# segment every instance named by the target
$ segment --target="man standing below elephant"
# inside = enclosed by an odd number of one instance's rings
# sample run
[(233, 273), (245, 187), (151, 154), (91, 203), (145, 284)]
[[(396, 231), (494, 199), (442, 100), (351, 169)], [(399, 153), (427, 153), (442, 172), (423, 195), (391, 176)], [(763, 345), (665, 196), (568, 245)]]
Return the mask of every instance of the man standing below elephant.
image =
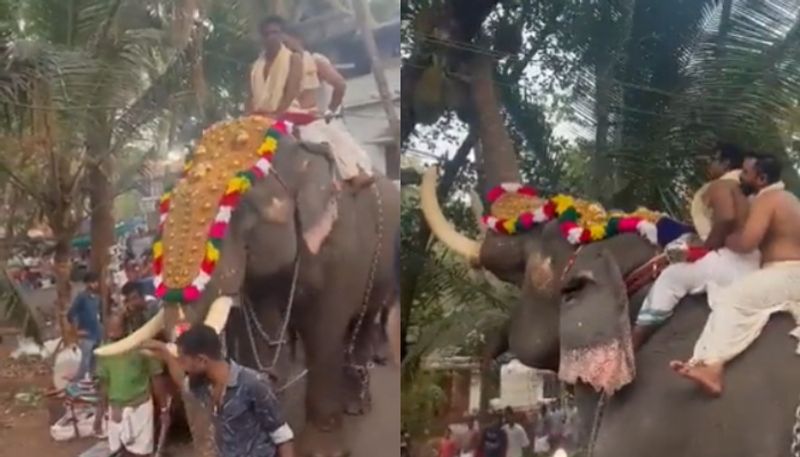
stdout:
[(282, 416), (280, 406), (266, 378), (257, 372), (234, 362), (225, 360), (222, 355), (222, 344), (214, 329), (203, 324), (192, 326), (177, 339), (179, 357), (172, 356), (164, 342), (150, 340), (143, 343), (142, 348), (150, 350), (166, 363), (169, 373), (176, 385), (182, 386), (185, 392), (197, 398), (206, 407), (211, 409), (216, 441), (220, 457), (294, 457), (293, 432)]
[(703, 246), (709, 252), (697, 261), (675, 263), (667, 267), (656, 280), (640, 310), (632, 334), (634, 348), (639, 348), (651, 334), (672, 315), (674, 309), (682, 298), (689, 294), (704, 293), (711, 282), (726, 285), (759, 268), (759, 254), (757, 248), (747, 252), (736, 252), (726, 242), (726, 237), (742, 226), (747, 216), (749, 204), (739, 184), (743, 155), (736, 146), (728, 144), (717, 144), (714, 156), (708, 168), (707, 173), (711, 181), (698, 192), (703, 204), (712, 216), (710, 233), (703, 233), (702, 227), (696, 227), (701, 237), (706, 237)]
[(755, 271), (726, 287), (709, 287), (708, 300), (711, 312), (689, 362), (673, 361), (669, 364), (678, 374), (693, 381), (710, 395), (717, 396), (722, 393), (724, 365), (741, 353), (756, 339), (772, 314), (781, 311), (792, 312), (797, 320), (800, 315), (800, 230), (800, 202), (780, 181), (781, 167), (777, 159), (771, 156), (756, 156), (745, 159), (741, 180), (745, 192), (756, 194), (744, 226), (726, 238), (726, 245), (735, 252), (744, 253), (759, 249), (763, 264), (760, 270)]

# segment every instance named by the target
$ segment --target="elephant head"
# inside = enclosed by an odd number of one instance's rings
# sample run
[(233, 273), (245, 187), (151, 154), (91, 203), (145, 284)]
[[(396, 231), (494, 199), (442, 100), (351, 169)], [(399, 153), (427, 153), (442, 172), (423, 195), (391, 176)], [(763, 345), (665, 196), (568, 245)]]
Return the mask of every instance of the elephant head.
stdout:
[(248, 117), (218, 124), (205, 131), (194, 151), (186, 171), (170, 194), (169, 200), (162, 199), (162, 221), (158, 243), (154, 244), (155, 270), (161, 272), (157, 281), (157, 294), (165, 301), (162, 310), (142, 327), (124, 339), (97, 349), (97, 355), (112, 355), (131, 350), (163, 329), (173, 340), (184, 325), (204, 322), (219, 332), (223, 330), (232, 307), (237, 304), (246, 277), (262, 277), (290, 272), (301, 248), (315, 254), (330, 230), (336, 216), (333, 162), (327, 146), (297, 142), (289, 134), (285, 125), (263, 117)]
[[(637, 234), (622, 234), (604, 241), (587, 245), (580, 252), (562, 236), (557, 221), (551, 221), (522, 234), (505, 235), (489, 231), (482, 242), (475, 241), (457, 232), (443, 215), (436, 196), (435, 169), (425, 172), (421, 186), (421, 207), (432, 233), (445, 245), (468, 260), (471, 264), (485, 268), (503, 280), (518, 286), (521, 290), (520, 301), (513, 307), (508, 326), (508, 347), (521, 362), (531, 367), (558, 371), (562, 353), (570, 347), (583, 344), (594, 330), (586, 327), (572, 329), (571, 322), (575, 321), (575, 312), (566, 312), (562, 304), (562, 290), (574, 296), (576, 287), (592, 286), (591, 291), (603, 290), (603, 294), (587, 293), (580, 298), (587, 302), (582, 312), (577, 314), (584, 323), (592, 321), (595, 312), (606, 307), (604, 296), (615, 296), (619, 290), (619, 282), (611, 271), (611, 263), (590, 262), (594, 250), (604, 248), (610, 252), (616, 269), (625, 275), (653, 256), (653, 246)], [(571, 279), (576, 272), (592, 271), (593, 282)], [(588, 332), (581, 334), (583, 328)]]
[(559, 332), (561, 341), (560, 348), (559, 378), (572, 385), (580, 381), (610, 394), (632, 381), (635, 376), (635, 367), (631, 342), (629, 300), (627, 290), (617, 261), (606, 247), (598, 245), (588, 245), (583, 251), (565, 277), (560, 308)]

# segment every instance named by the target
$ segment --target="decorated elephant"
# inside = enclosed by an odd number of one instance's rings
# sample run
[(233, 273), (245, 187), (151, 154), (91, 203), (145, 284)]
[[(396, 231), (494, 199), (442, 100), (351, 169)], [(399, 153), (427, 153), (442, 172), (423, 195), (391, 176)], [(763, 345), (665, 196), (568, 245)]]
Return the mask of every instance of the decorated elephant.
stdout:
[[(435, 189), (436, 171), (427, 171), (421, 186), (421, 207), (432, 232), (446, 246), (505, 281), (518, 285), (522, 292), (493, 355), (508, 350), (530, 367), (557, 371), (562, 380), (574, 385), (581, 419), (581, 440), (596, 457), (685, 456), (788, 456), (800, 383), (800, 368), (794, 352), (795, 342), (786, 335), (794, 325), (791, 317), (774, 316), (757, 342), (730, 365), (726, 375), (726, 391), (720, 399), (710, 400), (690, 383), (671, 372), (668, 361), (688, 357), (709, 313), (703, 297), (690, 297), (682, 301), (672, 318), (633, 356), (630, 327), (656, 274), (664, 266), (665, 258), (658, 255), (660, 245), (677, 235), (671, 219), (643, 211), (632, 214), (606, 212), (599, 206), (562, 195), (542, 200), (532, 188), (495, 181), (487, 199), (492, 205), (492, 213), (483, 219), (489, 229), (481, 243), (459, 234), (446, 220), (437, 201)], [(520, 176), (513, 157), (495, 156), (488, 164), (487, 176)]]
[[(341, 426), (343, 412), (364, 412), (369, 408), (367, 361), (371, 326), (394, 300), (393, 242), (399, 226), (399, 191), (385, 176), (377, 176), (369, 187), (356, 189), (337, 181), (333, 159), (327, 146), (296, 141), (285, 122), (254, 116), (216, 124), (204, 132), (187, 163), (183, 177), (161, 200), (161, 226), (153, 248), (156, 292), (166, 303), (156, 317), (124, 340), (97, 349), (98, 355), (111, 355), (136, 348), (142, 341), (164, 328), (172, 340), (189, 325), (202, 321), (223, 333), (228, 355), (249, 366), (273, 372), (277, 376), (276, 389), (291, 388), (296, 376), (283, 370), (287, 344), (296, 340), (302, 344), (304, 363), (307, 368), (305, 405), (286, 405), (287, 409), (305, 408), (305, 427), (298, 440), (305, 452), (312, 455), (346, 455), (347, 448)], [(195, 441), (210, 434), (193, 426)]]

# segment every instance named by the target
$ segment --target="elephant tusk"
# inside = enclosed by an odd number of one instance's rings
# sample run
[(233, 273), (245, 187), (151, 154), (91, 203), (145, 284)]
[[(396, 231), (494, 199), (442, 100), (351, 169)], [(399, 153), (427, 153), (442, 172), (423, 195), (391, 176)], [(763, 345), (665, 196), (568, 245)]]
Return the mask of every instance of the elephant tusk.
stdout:
[(474, 265), (478, 263), (480, 250), (480, 243), (465, 236), (456, 231), (453, 227), (447, 220), (441, 210), (436, 193), (436, 168), (431, 166), (423, 175), (420, 190), (421, 209), (431, 231), (438, 239), (450, 249), (463, 256)]
[(217, 334), (221, 333), (225, 326), (230, 313), (230, 311), (233, 305), (233, 299), (227, 296), (219, 296), (210, 306), (204, 323), (215, 330)]
[(148, 322), (125, 338), (110, 344), (104, 345), (94, 350), (95, 355), (102, 357), (118, 355), (135, 349), (143, 342), (156, 336), (164, 327), (164, 310), (160, 309)]

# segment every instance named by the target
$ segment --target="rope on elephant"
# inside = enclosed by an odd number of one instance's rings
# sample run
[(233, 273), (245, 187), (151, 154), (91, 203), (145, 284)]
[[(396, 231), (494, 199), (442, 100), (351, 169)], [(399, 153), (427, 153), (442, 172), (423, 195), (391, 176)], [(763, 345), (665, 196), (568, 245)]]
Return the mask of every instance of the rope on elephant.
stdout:
[(792, 431), (793, 436), (792, 443), (790, 448), (792, 457), (800, 457), (800, 402), (795, 411), (795, 422)]

